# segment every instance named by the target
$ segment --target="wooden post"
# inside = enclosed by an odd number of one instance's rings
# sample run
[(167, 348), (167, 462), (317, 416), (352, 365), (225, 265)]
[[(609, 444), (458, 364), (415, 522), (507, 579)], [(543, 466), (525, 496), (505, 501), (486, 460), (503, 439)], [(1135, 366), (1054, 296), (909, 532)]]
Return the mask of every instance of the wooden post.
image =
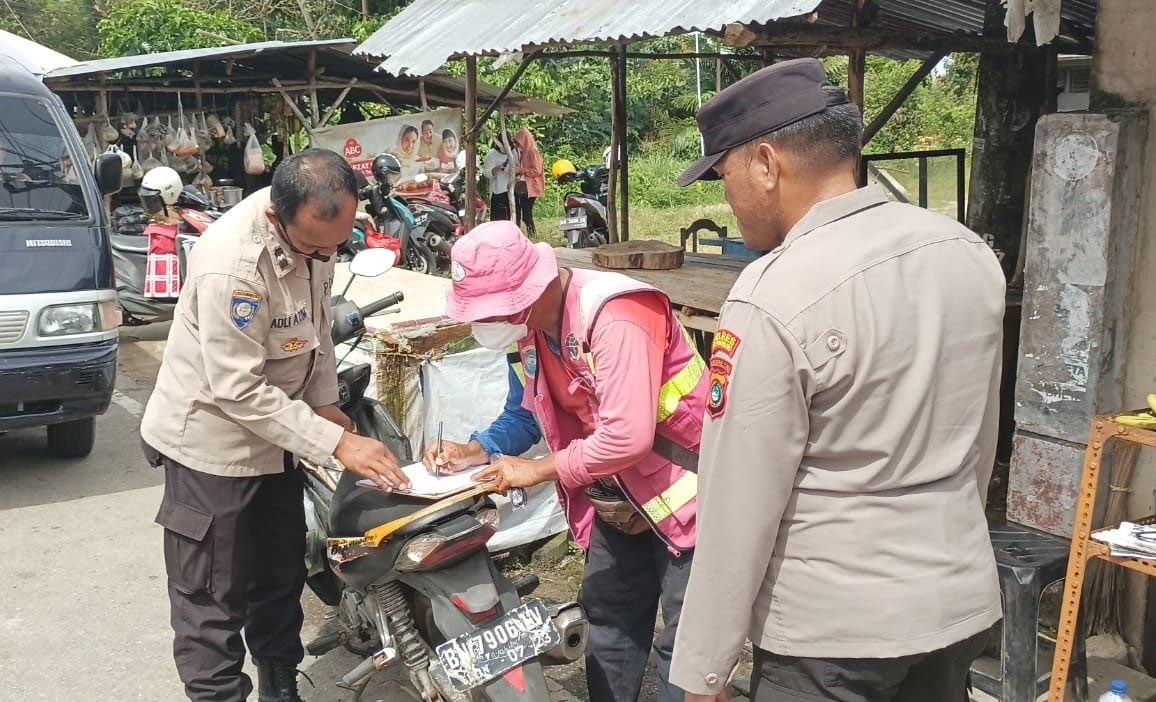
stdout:
[(314, 136), (311, 123), (301, 111), (277, 78), (273, 78), (272, 82), (288, 106), (300, 122), (307, 133), (313, 138)]
[[(1012, 277), (1018, 257), (1023, 227), (1029, 165), (1032, 161), (1036, 122), (1045, 104), (1046, 59), (1043, 52), (1017, 50), (1004, 54), (983, 54), (980, 59), (977, 91), (978, 95), (966, 224), (988, 242), (996, 252), (1007, 276)], [(1005, 36), (1004, 9), (999, 0), (988, 0), (985, 15), (985, 36)]]
[(369, 0), (361, 0), (361, 12), (364, 18), (369, 16)]
[(309, 53), (308, 64), (311, 108), (310, 113), (311, 124), (315, 127), (319, 125), (321, 116), (317, 88), (317, 65), (318, 53), (316, 49), (311, 49)]
[(423, 112), (429, 112), (429, 106), (427, 98), (425, 80), (423, 79), (419, 79), (418, 83), (421, 108)]
[(466, 56), (466, 84), (465, 107), (466, 131), (464, 147), (466, 151), (465, 213), (466, 219), (464, 224), (467, 231), (473, 228), (476, 218), (477, 178), (477, 146), (476, 123), (477, 79), (476, 56)]
[(759, 47), (759, 51), (761, 56), (763, 66), (766, 67), (772, 65), (776, 62), (776, 59), (773, 46), (764, 45)]
[(349, 93), (358, 83), (358, 78), (354, 77), (350, 81), (348, 85), (344, 88), (335, 101), (322, 116), (317, 126), (320, 127), (325, 126), (330, 120), (336, 111), (343, 103)]
[(627, 73), (626, 44), (621, 44), (616, 49), (616, 61), (620, 65), (616, 74), (617, 82), (616, 90), (618, 97), (617, 103), (618, 111), (618, 121), (617, 150), (621, 151), (619, 158), (621, 200), (620, 201), (621, 223), (619, 231), (619, 240), (624, 241), (629, 240), (629, 161), (627, 137), (627, 123), (628, 119), (627, 104)]
[(619, 126), (618, 122), (620, 118), (618, 102), (619, 98), (617, 89), (619, 64), (613, 55), (609, 60), (611, 85), (611, 132), (607, 198), (607, 226), (609, 243), (615, 243), (619, 242), (617, 219), (617, 198), (616, 194), (618, 178)]
[(516, 173), (514, 155), (506, 126), (505, 108), (499, 108), (499, 131), (500, 141), (506, 153), (507, 159), (505, 169), (508, 175), (507, 186), (507, 199), (511, 221), (516, 222), (516, 204), (515, 195)]
[(477, 121), (470, 131), (475, 131), (483, 125), (508, 94), (531, 62), (540, 54), (538, 50), (524, 56), (524, 58), (518, 68), (498, 94), (487, 106), (479, 116)]

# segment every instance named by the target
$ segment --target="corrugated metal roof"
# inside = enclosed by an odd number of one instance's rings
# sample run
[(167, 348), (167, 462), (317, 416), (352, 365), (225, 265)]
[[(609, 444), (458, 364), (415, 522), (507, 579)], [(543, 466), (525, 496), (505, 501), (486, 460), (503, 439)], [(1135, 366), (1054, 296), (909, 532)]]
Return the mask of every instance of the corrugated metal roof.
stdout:
[(306, 50), (311, 48), (351, 46), (355, 44), (355, 39), (340, 39), (294, 42), (273, 41), (164, 52), (95, 60), (82, 62), (75, 65), (57, 69), (47, 74), (46, 78), (60, 78), (80, 76), (98, 73), (112, 73), (141, 68), (157, 67), (173, 64), (186, 63), (202, 60), (223, 59), (256, 55), (267, 51)]
[[(718, 31), (732, 23), (762, 25), (818, 11), (819, 23), (828, 26), (848, 26), (851, 14), (851, 0), (613, 0), (416, 0), (353, 51), (358, 54), (385, 59), (379, 68), (393, 74), (426, 75), (450, 59), (464, 55), (489, 55), (560, 44), (579, 44), (641, 39), (691, 31)], [(982, 34), (986, 0), (874, 0), (878, 10), (874, 26), (899, 31)], [(1098, 0), (1062, 0), (1062, 18), (1078, 39), (1089, 40), (1093, 35)], [(922, 55), (919, 51), (891, 49), (883, 53), (904, 59)]]
[(379, 68), (394, 75), (427, 75), (456, 55), (492, 54), (563, 43), (592, 43), (657, 37), (679, 32), (721, 30), (727, 23), (760, 23), (807, 14), (820, 4), (819, 0), (592, 0), (416, 0), (353, 51), (357, 54), (386, 59)]

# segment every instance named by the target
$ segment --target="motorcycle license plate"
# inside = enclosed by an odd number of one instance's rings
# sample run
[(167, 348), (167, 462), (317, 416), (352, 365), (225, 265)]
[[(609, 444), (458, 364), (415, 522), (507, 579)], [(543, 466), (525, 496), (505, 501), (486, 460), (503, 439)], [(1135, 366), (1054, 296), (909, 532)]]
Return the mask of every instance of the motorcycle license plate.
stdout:
[(587, 217), (583, 214), (582, 216), (570, 217), (561, 219), (559, 223), (560, 229), (565, 230), (586, 228), (587, 224)]
[(456, 689), (465, 692), (489, 681), (556, 646), (562, 638), (542, 601), (534, 599), (512, 610), (494, 622), (437, 646), (436, 652), (445, 672)]

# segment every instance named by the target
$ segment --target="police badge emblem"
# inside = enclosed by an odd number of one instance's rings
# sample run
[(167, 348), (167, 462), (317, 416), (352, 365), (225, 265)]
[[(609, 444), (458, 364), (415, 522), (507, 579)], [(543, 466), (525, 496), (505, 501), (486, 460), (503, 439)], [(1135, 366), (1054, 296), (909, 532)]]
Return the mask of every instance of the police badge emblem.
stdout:
[(260, 306), (262, 298), (257, 292), (242, 290), (233, 290), (230, 307), (232, 320), (237, 329), (244, 329), (253, 319)]

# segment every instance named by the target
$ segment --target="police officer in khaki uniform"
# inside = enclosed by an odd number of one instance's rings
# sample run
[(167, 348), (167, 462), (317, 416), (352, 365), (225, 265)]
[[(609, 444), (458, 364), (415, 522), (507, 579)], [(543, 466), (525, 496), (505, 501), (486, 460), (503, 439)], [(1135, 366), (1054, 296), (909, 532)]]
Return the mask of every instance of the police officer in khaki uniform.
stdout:
[(252, 692), (252, 682), (242, 671), (245, 651), (241, 631), (258, 666), (260, 702), (299, 702), (295, 668), (302, 659), (300, 598), (305, 580), (303, 478), (296, 456), (320, 463), (333, 454), (349, 469), (386, 487), (406, 483), (395, 458), (382, 443), (353, 434), (351, 422), (337, 407), (336, 361), (330, 336), (329, 301), (333, 272), (331, 258), (352, 229), (357, 204), (355, 175), (344, 159), (330, 151), (310, 149), (285, 160), (275, 171), (272, 186), (245, 199), (205, 232), (193, 250), (156, 384), (140, 430), (149, 461), (165, 469), (165, 494), (156, 520), (163, 528), (176, 664), (190, 701), (241, 702)]
[(697, 547), (676, 641), (670, 679), (694, 702), (726, 698), (723, 689), (747, 637), (755, 646), (752, 698), (755, 702), (965, 702), (968, 668), (985, 643), (987, 629), (1001, 617), (1000, 592), (983, 507), (995, 455), (1005, 284), (996, 257), (980, 238), (951, 218), (889, 199), (878, 187), (857, 189), (856, 176), (862, 125), (859, 110), (827, 82), (821, 62), (805, 58), (765, 68), (722, 91), (697, 116), (708, 153), (679, 180), (722, 179), (746, 246), (766, 254), (746, 267), (723, 305), (709, 365), (708, 403), (701, 448)]

